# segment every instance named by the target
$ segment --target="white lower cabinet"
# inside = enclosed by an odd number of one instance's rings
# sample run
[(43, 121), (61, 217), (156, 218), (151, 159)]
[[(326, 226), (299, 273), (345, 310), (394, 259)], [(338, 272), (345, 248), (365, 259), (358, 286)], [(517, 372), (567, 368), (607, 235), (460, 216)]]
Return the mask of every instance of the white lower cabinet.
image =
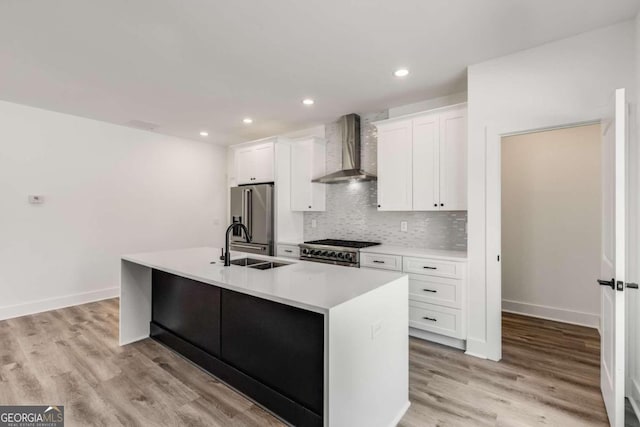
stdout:
[(394, 254), (382, 254), (361, 252), (360, 257), (361, 267), (400, 271), (409, 274), (409, 319), (410, 333), (424, 339), (432, 339), (437, 342), (462, 348), (466, 339), (467, 305), (466, 299), (467, 289), (467, 261), (456, 261), (438, 258), (418, 257)]
[(362, 267), (366, 267), (398, 271), (402, 271), (402, 257), (395, 255), (378, 254), (360, 253), (360, 264)]
[(276, 256), (281, 257), (286, 257), (299, 259), (300, 255), (300, 250), (299, 246), (295, 245), (283, 244), (277, 244)]
[(463, 299), (463, 281), (458, 279), (450, 279), (423, 275), (409, 274), (409, 296), (411, 300), (454, 308), (458, 309), (462, 309)]
[(432, 304), (428, 304), (410, 300), (409, 303), (409, 326), (431, 332), (455, 338), (462, 339), (466, 338), (466, 332), (463, 326), (463, 320), (462, 311)]

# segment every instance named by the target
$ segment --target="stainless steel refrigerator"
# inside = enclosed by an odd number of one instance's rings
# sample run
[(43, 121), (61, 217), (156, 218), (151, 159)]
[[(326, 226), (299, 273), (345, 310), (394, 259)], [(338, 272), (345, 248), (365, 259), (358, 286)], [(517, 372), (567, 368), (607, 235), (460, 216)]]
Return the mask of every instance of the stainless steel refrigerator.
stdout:
[(235, 187), (231, 188), (230, 203), (230, 215), (232, 223), (243, 223), (248, 229), (252, 237), (251, 243), (246, 243), (243, 231), (238, 227), (233, 230), (230, 240), (230, 249), (233, 250), (266, 255), (273, 255), (274, 221), (273, 184), (260, 184)]

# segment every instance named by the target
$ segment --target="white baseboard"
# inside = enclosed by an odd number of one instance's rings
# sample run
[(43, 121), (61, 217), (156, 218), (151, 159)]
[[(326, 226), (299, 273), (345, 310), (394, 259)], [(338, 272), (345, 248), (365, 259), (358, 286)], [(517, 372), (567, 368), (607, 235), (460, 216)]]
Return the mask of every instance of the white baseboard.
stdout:
[(533, 304), (507, 300), (502, 300), (502, 311), (510, 313), (519, 314), (555, 321), (583, 326), (594, 328), (598, 329), (600, 324), (600, 318), (599, 314), (588, 313), (553, 307)]
[(489, 359), (488, 355), (487, 342), (483, 340), (478, 340), (467, 336), (466, 345), (466, 349), (465, 354), (471, 356), (476, 357), (482, 359)]
[(389, 427), (396, 427), (400, 422), (408, 410), (410, 406), (411, 403), (408, 401), (403, 407), (396, 417), (394, 419), (390, 425), (389, 423)]
[(410, 327), (409, 330), (409, 334), (410, 336), (429, 341), (448, 346), (462, 350), (466, 350), (466, 345), (465, 341), (460, 339), (449, 337), (442, 335)]
[(119, 296), (120, 288), (115, 287), (100, 290), (40, 300), (32, 301), (15, 305), (0, 307), (0, 320), (4, 320), (17, 317), (58, 309), (66, 307), (88, 303), (111, 298)]

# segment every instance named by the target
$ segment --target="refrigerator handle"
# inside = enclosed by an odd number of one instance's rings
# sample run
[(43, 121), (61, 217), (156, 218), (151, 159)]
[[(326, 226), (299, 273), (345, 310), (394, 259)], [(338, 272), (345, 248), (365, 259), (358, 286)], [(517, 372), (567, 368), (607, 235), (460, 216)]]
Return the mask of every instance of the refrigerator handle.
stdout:
[(249, 235), (253, 235), (253, 229), (252, 225), (253, 221), (253, 203), (252, 198), (253, 194), (251, 189), (247, 189), (247, 208), (246, 225), (249, 231)]
[[(240, 222), (244, 224), (245, 225), (247, 225), (247, 190), (243, 188), (242, 193), (242, 216), (240, 220)], [(242, 237), (242, 233), (239, 229), (238, 231), (239, 231), (238, 235)]]

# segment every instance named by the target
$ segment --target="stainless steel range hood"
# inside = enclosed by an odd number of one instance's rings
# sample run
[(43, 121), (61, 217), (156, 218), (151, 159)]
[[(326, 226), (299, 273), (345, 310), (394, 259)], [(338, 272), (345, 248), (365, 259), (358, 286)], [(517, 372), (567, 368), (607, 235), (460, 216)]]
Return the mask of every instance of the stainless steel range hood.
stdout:
[(354, 113), (341, 117), (339, 121), (342, 132), (342, 168), (341, 170), (319, 178), (312, 180), (312, 182), (332, 184), (355, 181), (368, 181), (377, 180), (376, 176), (361, 170), (360, 117)]

